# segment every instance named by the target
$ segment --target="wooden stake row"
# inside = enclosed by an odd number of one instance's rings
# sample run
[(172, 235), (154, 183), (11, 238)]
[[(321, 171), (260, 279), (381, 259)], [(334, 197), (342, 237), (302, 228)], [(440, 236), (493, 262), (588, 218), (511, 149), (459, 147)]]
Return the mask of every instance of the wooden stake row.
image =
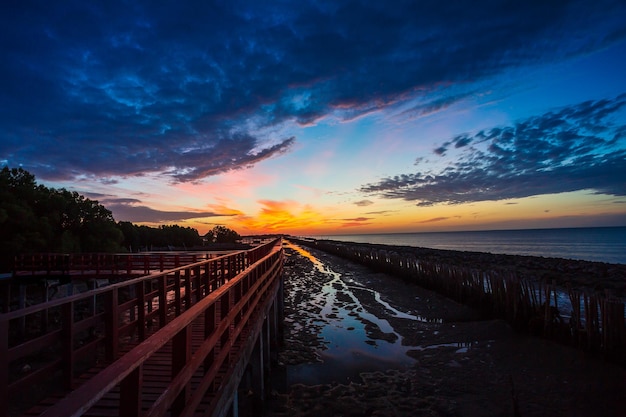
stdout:
[[(319, 249), (366, 265), (376, 270), (386, 272), (410, 281), (424, 288), (433, 290), (454, 300), (474, 307), (486, 317), (504, 319), (517, 330), (550, 339), (588, 351), (600, 354), (613, 361), (626, 365), (626, 327), (624, 301), (615, 297), (609, 291), (575, 290), (568, 288), (560, 288), (553, 282), (521, 276), (514, 271), (501, 269), (479, 270), (462, 265), (452, 265), (421, 259), (409, 251), (389, 250), (362, 244), (327, 241), (318, 241), (290, 239), (299, 244)], [(572, 311), (565, 311), (559, 300), (559, 295), (569, 299)]]

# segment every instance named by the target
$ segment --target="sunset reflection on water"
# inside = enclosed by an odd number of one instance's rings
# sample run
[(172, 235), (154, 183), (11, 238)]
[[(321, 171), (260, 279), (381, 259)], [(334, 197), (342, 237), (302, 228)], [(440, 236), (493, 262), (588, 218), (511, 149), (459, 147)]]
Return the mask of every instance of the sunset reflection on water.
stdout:
[(316, 267), (319, 271), (323, 272), (327, 272), (322, 262), (312, 254), (306, 250), (299, 246), (295, 245), (288, 241), (284, 239), (284, 246), (285, 246), (295, 251), (300, 255), (311, 261)]

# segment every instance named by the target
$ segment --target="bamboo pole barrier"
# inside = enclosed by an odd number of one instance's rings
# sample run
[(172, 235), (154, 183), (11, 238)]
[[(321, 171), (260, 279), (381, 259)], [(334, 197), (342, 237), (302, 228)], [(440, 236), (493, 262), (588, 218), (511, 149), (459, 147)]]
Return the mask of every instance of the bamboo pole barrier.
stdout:
[[(423, 259), (408, 250), (374, 247), (364, 244), (327, 241), (312, 241), (291, 238), (295, 243), (322, 250), (365, 265), (375, 270), (389, 273), (428, 289), (438, 292), (454, 300), (474, 307), (487, 317), (502, 318), (511, 324), (515, 329), (547, 338), (588, 351), (600, 354), (621, 364), (626, 364), (626, 327), (623, 301), (614, 297), (608, 292), (581, 291), (558, 287), (555, 282), (543, 282), (538, 278), (522, 276), (514, 270), (490, 269), (474, 269), (464, 265), (454, 265)], [(569, 320), (565, 320), (559, 309), (559, 292), (570, 299), (571, 311), (562, 313), (569, 314)]]

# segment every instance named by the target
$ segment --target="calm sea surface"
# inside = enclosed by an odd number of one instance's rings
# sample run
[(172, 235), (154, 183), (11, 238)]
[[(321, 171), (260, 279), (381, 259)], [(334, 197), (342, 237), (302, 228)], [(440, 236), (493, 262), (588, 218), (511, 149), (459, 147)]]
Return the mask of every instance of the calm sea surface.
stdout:
[(626, 264), (626, 227), (603, 227), (601, 228), (573, 228), (489, 231), (414, 233), (374, 234), (318, 236), (308, 236), (313, 238), (368, 243), (422, 247), (440, 249), (483, 252), (565, 258)]

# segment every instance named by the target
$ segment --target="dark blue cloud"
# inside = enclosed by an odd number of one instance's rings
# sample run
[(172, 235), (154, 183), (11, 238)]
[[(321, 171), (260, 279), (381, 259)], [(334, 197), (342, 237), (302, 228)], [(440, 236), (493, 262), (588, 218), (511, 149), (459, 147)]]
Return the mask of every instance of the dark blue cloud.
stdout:
[[(135, 198), (118, 198), (108, 194), (88, 192), (82, 192), (86, 197), (103, 204), (114, 213), (117, 220), (136, 222), (165, 223), (181, 221), (193, 219), (213, 217), (229, 217), (234, 214), (227, 214), (203, 211), (169, 211), (157, 210), (144, 205), (142, 200)], [(202, 223), (205, 224), (213, 224), (211, 223)]]
[[(376, 1), (326, 2), (191, 1), (187, 2), (116, 1), (96, 2), (77, 1), (47, 2), (6, 0), (0, 7), (0, 78), (2, 85), (0, 92), (0, 161), (22, 165), (44, 179), (69, 179), (83, 174), (104, 177), (139, 175), (148, 172), (167, 172), (175, 181), (191, 181), (249, 165), (289, 150), (295, 139), (270, 137), (263, 130), (290, 121), (305, 125), (341, 108), (346, 119), (421, 94), (443, 91), (449, 86), (476, 82), (520, 66), (592, 52), (624, 38), (625, 5), (621, 1), (573, 2), (489, 2), (398, 1), (391, 4)], [(413, 109), (416, 113), (437, 111), (468, 93), (453, 91)], [(467, 146), (470, 142), (456, 141), (455, 147)]]
[(472, 91), (464, 91), (464, 92), (453, 94), (443, 94), (445, 95), (438, 94), (437, 97), (429, 99), (414, 106), (409, 109), (402, 112), (402, 116), (414, 117), (418, 117), (434, 113), (444, 109), (456, 103), (465, 98), (472, 96), (476, 92)]
[(101, 202), (105, 204), (108, 209), (115, 213), (116, 217), (132, 222), (150, 222), (154, 223), (173, 222), (198, 218), (231, 216), (213, 212), (185, 211), (165, 211), (153, 209), (141, 204), (140, 200), (126, 199), (118, 199), (104, 198)]
[[(456, 148), (461, 148), (466, 146), (476, 139), (475, 138), (466, 134), (462, 134), (453, 138), (449, 141), (444, 142), (442, 145), (434, 149), (434, 153), (440, 156), (444, 156), (452, 144)], [(481, 131), (477, 136), (480, 140), (484, 140), (483, 134)]]
[(614, 123), (615, 115), (626, 107), (626, 93), (614, 99), (589, 101), (523, 120), (511, 126), (498, 127), (471, 135), (467, 134), (456, 137), (433, 151), (442, 156), (451, 144), (476, 144), (466, 148), (458, 160), (436, 174), (410, 173), (387, 178), (375, 183), (362, 186), (361, 191), (387, 198), (417, 201), (418, 206), (431, 206), (438, 203), (455, 204), (480, 201), (501, 200), (547, 194), (586, 190), (616, 196), (626, 196), (626, 132), (624, 125)]

